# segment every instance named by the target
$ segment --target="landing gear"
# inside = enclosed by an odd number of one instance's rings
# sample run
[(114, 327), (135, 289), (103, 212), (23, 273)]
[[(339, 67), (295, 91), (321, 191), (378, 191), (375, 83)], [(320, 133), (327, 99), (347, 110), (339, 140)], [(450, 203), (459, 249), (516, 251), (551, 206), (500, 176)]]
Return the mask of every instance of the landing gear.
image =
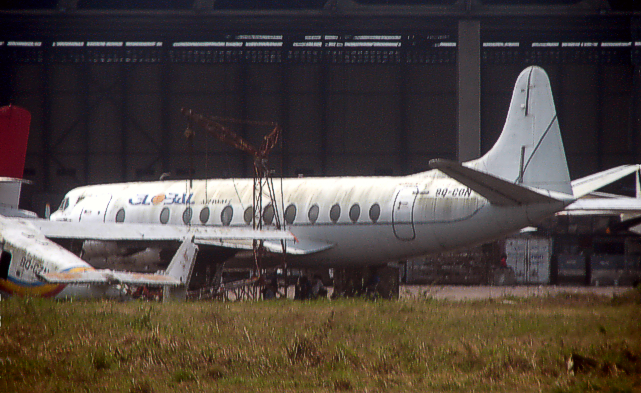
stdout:
[(365, 297), (371, 299), (398, 299), (399, 295), (399, 268), (388, 266), (372, 266), (374, 267), (354, 268), (342, 268), (334, 269), (334, 290), (333, 297)]

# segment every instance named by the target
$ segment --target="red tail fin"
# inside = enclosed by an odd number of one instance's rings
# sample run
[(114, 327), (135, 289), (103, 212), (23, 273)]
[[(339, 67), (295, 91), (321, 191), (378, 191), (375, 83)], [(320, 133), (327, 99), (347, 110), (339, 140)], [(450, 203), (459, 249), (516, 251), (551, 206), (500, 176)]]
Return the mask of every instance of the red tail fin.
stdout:
[(12, 105), (0, 107), (0, 177), (5, 177), (22, 178), (25, 164), (28, 138), (31, 116), (28, 110)]

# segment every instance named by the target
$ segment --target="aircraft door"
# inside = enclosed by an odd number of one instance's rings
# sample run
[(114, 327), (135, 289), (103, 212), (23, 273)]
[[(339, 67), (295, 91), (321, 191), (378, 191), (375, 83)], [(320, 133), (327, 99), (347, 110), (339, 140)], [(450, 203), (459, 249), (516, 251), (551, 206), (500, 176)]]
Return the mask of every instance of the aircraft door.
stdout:
[(98, 195), (86, 197), (83, 201), (80, 202), (78, 207), (80, 208), (79, 215), (79, 221), (84, 222), (104, 222), (108, 208), (112, 198), (112, 196), (108, 194), (104, 195)]
[(412, 240), (416, 237), (413, 220), (413, 211), (416, 198), (418, 194), (418, 187), (413, 186), (411, 187), (403, 187), (397, 192), (394, 203), (392, 213), (392, 223), (395, 236), (400, 240)]

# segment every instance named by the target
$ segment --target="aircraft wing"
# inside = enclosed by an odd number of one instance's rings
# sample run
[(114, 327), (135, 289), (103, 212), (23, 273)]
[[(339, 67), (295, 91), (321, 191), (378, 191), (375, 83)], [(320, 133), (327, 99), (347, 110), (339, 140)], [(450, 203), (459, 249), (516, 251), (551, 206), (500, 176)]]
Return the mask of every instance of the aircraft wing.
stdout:
[(122, 283), (126, 284), (143, 285), (177, 286), (183, 284), (181, 281), (176, 278), (165, 275), (155, 274), (135, 273), (122, 271), (102, 270), (88, 270), (80, 272), (58, 272), (42, 273), (38, 274), (39, 279), (51, 284), (95, 284), (110, 285)]
[(194, 241), (194, 236), (183, 236), (181, 245), (169, 265), (165, 274), (153, 274), (106, 270), (95, 270), (91, 266), (74, 254), (46, 238), (44, 234), (33, 226), (32, 220), (0, 217), (0, 242), (9, 244), (16, 249), (22, 250), (35, 260), (57, 267), (58, 271), (49, 271), (45, 270), (35, 273), (39, 279), (51, 284), (104, 284), (108, 285), (120, 283), (142, 285), (178, 286), (188, 283), (191, 272), (198, 248)]
[(242, 250), (253, 250), (253, 240), (261, 240), (265, 241), (264, 245), (267, 250), (276, 253), (282, 253), (281, 241), (286, 241), (286, 253), (292, 255), (306, 255), (326, 250), (333, 247), (333, 244), (305, 239), (301, 240), (297, 239), (289, 231), (271, 230), (255, 230), (248, 228), (226, 227), (192, 226), (122, 223), (92, 223), (51, 221), (38, 219), (28, 221), (47, 237), (59, 239), (73, 239), (115, 241), (180, 241), (191, 233), (194, 237), (194, 243), (198, 245), (213, 246)]
[(37, 220), (29, 220), (30, 224), (37, 228), (47, 238), (116, 241), (182, 241), (187, 235), (193, 234), (195, 244), (205, 244), (212, 241), (269, 240), (275, 241), (296, 239), (289, 231), (271, 230), (254, 230), (249, 228), (169, 225), (124, 223), (93, 223), (53, 221), (39, 219)]
[(504, 180), (489, 174), (472, 169), (454, 161), (442, 159), (434, 159), (429, 162), (430, 168), (437, 169), (461, 183), (465, 185), (487, 199), (492, 204), (504, 206), (511, 206), (541, 203), (555, 203), (560, 201), (547, 195), (541, 194), (531, 189)]

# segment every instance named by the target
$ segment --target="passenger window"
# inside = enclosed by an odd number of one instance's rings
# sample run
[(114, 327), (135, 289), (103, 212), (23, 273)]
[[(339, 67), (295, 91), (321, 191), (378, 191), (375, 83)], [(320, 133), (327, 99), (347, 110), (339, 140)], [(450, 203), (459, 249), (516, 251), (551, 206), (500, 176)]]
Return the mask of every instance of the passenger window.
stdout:
[(313, 224), (317, 221), (319, 214), (319, 206), (316, 204), (314, 204), (314, 205), (310, 207), (308, 214), (308, 218), (311, 223)]
[(167, 224), (169, 220), (170, 216), (170, 212), (169, 208), (165, 207), (161, 210), (160, 217), (160, 222), (163, 224)]
[(191, 207), (188, 207), (184, 210), (182, 218), (185, 225), (188, 225), (190, 222), (192, 218), (193, 212)]
[(233, 216), (233, 209), (232, 207), (228, 205), (222, 210), (221, 215), (221, 221), (224, 226), (229, 226), (232, 220)]
[(369, 216), (372, 222), (376, 223), (380, 216), (380, 207), (378, 203), (376, 203), (372, 205), (369, 210)]
[(252, 224), (253, 220), (253, 207), (251, 206), (249, 207), (247, 207), (244, 212), (244, 220), (247, 225), (248, 225)]
[(265, 208), (263, 212), (263, 220), (266, 225), (271, 225), (273, 221), (274, 217), (274, 210), (273, 205), (269, 204)]
[(291, 225), (294, 221), (296, 216), (297, 210), (295, 204), (291, 204), (286, 208), (285, 213), (285, 221), (286, 223)]
[(117, 223), (121, 223), (125, 221), (125, 212), (124, 208), (120, 208), (122, 209), (119, 209), (116, 215), (115, 220)]
[(350, 220), (354, 223), (356, 223), (358, 220), (360, 216), (360, 211), (361, 213), (360, 207), (358, 204), (354, 204), (350, 209), (349, 214)]
[(341, 209), (339, 205), (337, 204), (335, 204), (331, 207), (330, 212), (330, 217), (331, 221), (335, 223), (339, 220), (341, 212)]
[(202, 224), (206, 224), (209, 219), (210, 215), (210, 211), (209, 207), (204, 207), (200, 212), (199, 217)]

